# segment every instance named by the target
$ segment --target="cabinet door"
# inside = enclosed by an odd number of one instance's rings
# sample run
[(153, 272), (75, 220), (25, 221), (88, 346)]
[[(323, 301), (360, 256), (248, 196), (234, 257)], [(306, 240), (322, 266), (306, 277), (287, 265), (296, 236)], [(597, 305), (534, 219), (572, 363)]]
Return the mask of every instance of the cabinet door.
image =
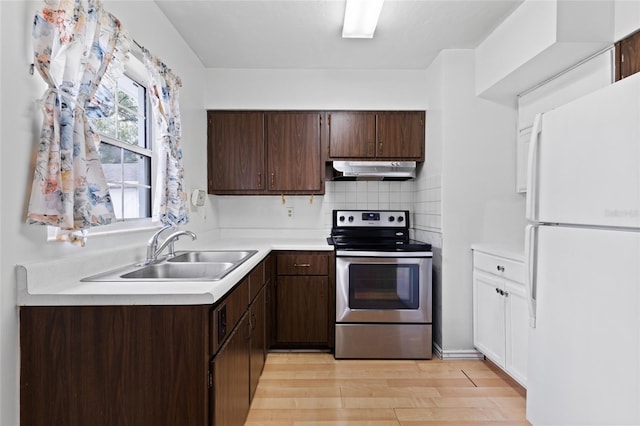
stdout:
[(306, 193), (322, 191), (322, 183), (320, 149), (320, 125), (321, 115), (317, 112), (266, 112), (266, 123), (268, 178), (268, 189), (273, 192), (280, 193), (295, 191)]
[(528, 306), (526, 296), (526, 290), (523, 284), (507, 281), (505, 285), (506, 296), (506, 349), (505, 368), (508, 373), (518, 381), (521, 385), (526, 386), (528, 347), (528, 331), (529, 325)]
[(616, 81), (627, 77), (640, 71), (640, 32), (636, 32), (630, 36), (616, 43), (616, 68), (615, 77)]
[(302, 344), (327, 346), (328, 342), (329, 319), (328, 310), (329, 285), (327, 276), (278, 276), (276, 292), (277, 311), (276, 326), (276, 344)]
[(249, 328), (248, 315), (245, 315), (231, 336), (214, 359), (212, 368), (213, 374), (213, 385), (211, 406), (213, 412), (214, 426), (243, 426), (249, 411), (249, 342), (248, 338)]
[(225, 193), (225, 191), (256, 191), (265, 189), (264, 162), (265, 155), (263, 130), (264, 120), (264, 112), (232, 111), (208, 111), (208, 181), (209, 193)]
[(252, 400), (256, 390), (260, 376), (264, 366), (266, 354), (265, 325), (266, 321), (265, 314), (265, 300), (266, 288), (262, 287), (260, 291), (250, 307), (250, 322), (251, 326), (250, 349), (250, 377), (249, 394), (250, 400)]
[(374, 158), (376, 153), (375, 129), (376, 117), (374, 112), (340, 111), (342, 112), (332, 112), (328, 115), (329, 133), (329, 158)]
[(424, 160), (425, 128), (425, 113), (420, 111), (395, 111), (391, 112), (383, 112), (377, 113), (376, 127), (376, 156), (379, 158), (396, 159), (407, 159)]
[(476, 348), (498, 365), (504, 368), (505, 362), (505, 297), (499, 292), (503, 290), (503, 279), (491, 275), (474, 269), (473, 276), (473, 292), (474, 300), (473, 304), (474, 330), (474, 344)]

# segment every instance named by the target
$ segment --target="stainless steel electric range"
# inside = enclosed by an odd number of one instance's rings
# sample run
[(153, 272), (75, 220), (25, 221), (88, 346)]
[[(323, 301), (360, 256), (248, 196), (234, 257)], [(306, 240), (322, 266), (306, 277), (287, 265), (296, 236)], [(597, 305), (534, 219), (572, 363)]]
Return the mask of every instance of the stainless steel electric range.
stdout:
[(335, 358), (394, 359), (430, 359), (432, 355), (432, 254), (430, 244), (409, 239), (409, 211), (334, 210), (330, 242), (335, 246), (336, 262), (336, 301)]

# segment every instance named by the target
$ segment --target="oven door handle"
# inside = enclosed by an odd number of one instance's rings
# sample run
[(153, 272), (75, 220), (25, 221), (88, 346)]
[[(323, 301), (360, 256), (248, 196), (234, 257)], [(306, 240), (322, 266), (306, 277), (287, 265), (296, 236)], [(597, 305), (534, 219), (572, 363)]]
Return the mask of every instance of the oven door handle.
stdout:
[(429, 251), (358, 251), (339, 250), (335, 252), (337, 257), (367, 257), (390, 258), (415, 258), (424, 257), (429, 258), (433, 257), (433, 253)]

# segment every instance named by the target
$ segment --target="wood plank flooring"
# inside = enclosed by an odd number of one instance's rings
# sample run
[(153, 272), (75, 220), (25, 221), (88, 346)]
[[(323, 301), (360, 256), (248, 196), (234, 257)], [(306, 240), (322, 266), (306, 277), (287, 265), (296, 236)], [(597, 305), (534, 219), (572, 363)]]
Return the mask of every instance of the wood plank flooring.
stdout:
[(319, 426), (336, 425), (359, 426), (423, 426), (440, 424), (450, 426), (473, 425), (530, 425), (525, 419), (525, 394), (523, 389), (491, 363), (483, 361), (444, 361), (437, 359), (422, 361), (335, 360), (331, 353), (269, 353), (245, 426)]

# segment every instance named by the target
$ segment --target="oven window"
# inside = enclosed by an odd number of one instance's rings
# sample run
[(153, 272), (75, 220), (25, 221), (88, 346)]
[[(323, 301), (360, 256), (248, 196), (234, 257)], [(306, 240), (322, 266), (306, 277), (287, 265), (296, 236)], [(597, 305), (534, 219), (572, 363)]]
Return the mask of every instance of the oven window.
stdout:
[(404, 265), (394, 264), (350, 264), (349, 269), (349, 308), (354, 309), (419, 309), (419, 265), (411, 264)]

